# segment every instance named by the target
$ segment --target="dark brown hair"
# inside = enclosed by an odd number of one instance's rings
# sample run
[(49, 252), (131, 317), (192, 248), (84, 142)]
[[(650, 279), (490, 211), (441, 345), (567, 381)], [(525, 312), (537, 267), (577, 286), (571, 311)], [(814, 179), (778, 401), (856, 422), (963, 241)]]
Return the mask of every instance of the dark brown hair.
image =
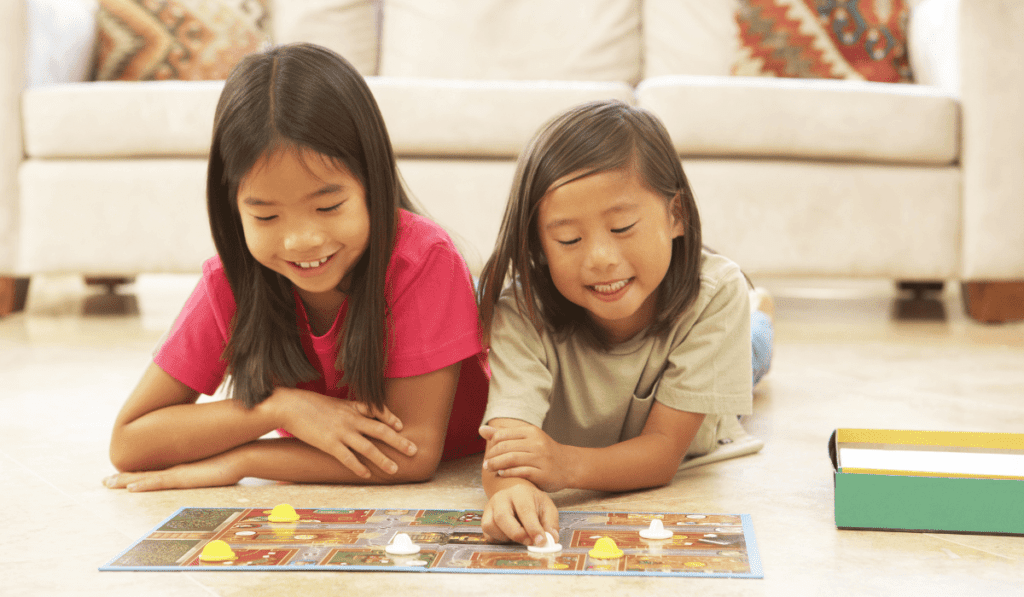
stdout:
[(314, 151), (344, 167), (363, 184), (370, 224), (368, 248), (353, 267), (348, 293), (348, 312), (338, 343), (337, 369), (344, 372), (341, 383), (348, 384), (352, 397), (372, 405), (383, 405), (387, 325), (385, 277), (396, 235), (398, 208), (413, 209), (398, 176), (394, 154), (382, 116), (366, 82), (350, 63), (328, 49), (310, 44), (295, 44), (276, 47), (244, 58), (229, 75), (217, 106), (207, 179), (207, 205), (212, 234), (237, 305), (224, 357), (228, 361), (229, 395), (250, 408), (266, 399), (278, 386), (291, 387), (319, 376), (304, 352), (296, 319), (296, 303), (290, 281), (255, 261), (246, 244), (237, 203), (238, 184), (260, 158), (276, 151), (292, 149)]
[(694, 197), (668, 133), (658, 118), (648, 111), (614, 100), (583, 104), (554, 119), (531, 140), (520, 157), (496, 246), (481, 275), (479, 295), (481, 323), (485, 340), (489, 340), (491, 319), (505, 284), (510, 278), (519, 311), (527, 314), (539, 331), (543, 326), (561, 339), (578, 332), (600, 345), (605, 345), (584, 309), (565, 298), (555, 287), (544, 256), (537, 226), (540, 201), (557, 183), (562, 184), (594, 174), (619, 169), (633, 169), (647, 188), (663, 197), (670, 207), (673, 216), (681, 219), (685, 233), (673, 240), (671, 265), (659, 288), (655, 319), (647, 333), (653, 335), (666, 331), (672, 323), (696, 298), (700, 286), (701, 225)]

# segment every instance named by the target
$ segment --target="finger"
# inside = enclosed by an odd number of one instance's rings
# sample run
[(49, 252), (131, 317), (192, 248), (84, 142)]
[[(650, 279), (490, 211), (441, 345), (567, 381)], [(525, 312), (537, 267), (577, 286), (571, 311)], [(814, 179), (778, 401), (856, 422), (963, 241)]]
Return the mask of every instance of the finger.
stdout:
[(510, 540), (495, 522), (492, 508), (489, 503), (483, 514), (481, 524), (481, 529), (483, 533), (485, 541), (489, 543), (508, 543)]
[(368, 418), (375, 419), (384, 423), (397, 431), (402, 431), (403, 425), (399, 418), (395, 415), (385, 406), (377, 408), (361, 402), (355, 402), (355, 409), (362, 415)]
[(539, 515), (541, 523), (548, 533), (552, 535), (557, 543), (560, 539), (559, 532), (559, 512), (549, 497), (544, 495), (539, 506)]
[(378, 421), (367, 420), (362, 423), (357, 425), (357, 429), (363, 436), (370, 437), (377, 439), (408, 456), (413, 456), (418, 452), (418, 447), (410, 440), (400, 435), (397, 431)]
[(536, 478), (539, 469), (529, 466), (518, 466), (497, 470), (496, 474), (503, 478), (519, 478), (531, 481), (535, 485), (540, 485), (540, 482)]
[(520, 452), (514, 452), (486, 458), (484, 462), (485, 469), (496, 472), (508, 469), (525, 466), (530, 466), (532, 462), (529, 457), (531, 455)]
[(134, 475), (130, 478), (125, 480), (125, 488), (130, 492), (144, 492), (176, 488), (166, 470), (160, 472), (153, 472)]
[(385, 423), (391, 427), (396, 431), (401, 431), (404, 426), (400, 419), (395, 415), (385, 406), (381, 411), (375, 418)]
[(527, 540), (519, 541), (526, 545), (542, 545), (546, 544), (545, 530), (541, 522), (537, 512), (537, 505), (534, 499), (519, 500), (514, 504), (518, 521)]
[(124, 479), (128, 476), (124, 473), (123, 473), (106, 476), (102, 481), (103, 485), (112, 489), (122, 489), (126, 487), (126, 482)]
[(368, 468), (360, 462), (358, 458), (345, 446), (341, 446), (330, 452), (342, 465), (349, 469), (358, 476), (365, 479), (370, 478), (371, 474)]
[(505, 537), (505, 542), (512, 541), (526, 545), (529, 545), (529, 535), (520, 523), (513, 511), (512, 508), (503, 508), (494, 513), (494, 523)]
[(490, 442), (497, 430), (495, 428), (488, 425), (484, 425), (479, 428), (478, 432), (481, 437), (486, 441)]

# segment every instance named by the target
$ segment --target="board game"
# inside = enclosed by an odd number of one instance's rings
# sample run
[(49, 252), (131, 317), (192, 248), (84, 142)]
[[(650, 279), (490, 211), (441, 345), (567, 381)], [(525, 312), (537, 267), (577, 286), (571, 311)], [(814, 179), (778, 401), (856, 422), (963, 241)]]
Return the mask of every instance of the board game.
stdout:
[[(292, 509), (294, 522), (271, 522), (279, 508), (182, 508), (100, 569), (104, 571), (235, 570), (363, 570), (382, 570), (463, 573), (572, 574), (764, 578), (749, 515), (668, 513), (560, 511), (559, 551), (544, 554), (532, 553), (520, 544), (498, 545), (485, 543), (481, 529), (481, 510), (337, 509)], [(394, 555), (385, 550), (401, 533), (411, 540), (418, 552), (410, 555)], [(639, 532), (653, 526), (652, 521), (672, 533), (670, 539), (642, 539)], [(210, 561), (206, 554), (216, 544), (228, 553), (221, 561)], [(608, 544), (613, 540), (618, 558), (597, 550)]]

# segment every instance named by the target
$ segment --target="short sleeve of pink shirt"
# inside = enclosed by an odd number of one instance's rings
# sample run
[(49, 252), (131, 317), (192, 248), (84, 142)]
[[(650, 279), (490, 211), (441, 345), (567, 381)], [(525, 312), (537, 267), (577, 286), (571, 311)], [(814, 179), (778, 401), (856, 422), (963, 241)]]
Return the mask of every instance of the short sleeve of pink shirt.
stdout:
[[(459, 453), (463, 455), (482, 448), (476, 430), (486, 402), (487, 376), (485, 360), (479, 334), (477, 312), (469, 271), (448, 235), (434, 221), (402, 210), (396, 242), (386, 277), (386, 292), (390, 317), (389, 351), (385, 377), (406, 377), (424, 374), (463, 361), (446, 447), (447, 454), (460, 443)], [(170, 375), (200, 393), (212, 395), (224, 379), (227, 363), (221, 358), (228, 340), (230, 323), (237, 307), (219, 257), (204, 262), (202, 277), (154, 357), (155, 363)], [(337, 320), (329, 332), (335, 337), (304, 338), (308, 358), (320, 370), (336, 360), (336, 336), (343, 323)], [(297, 324), (308, 334), (304, 311), (297, 303)], [(322, 391), (332, 395), (346, 395), (347, 391), (324, 387)], [(456, 429), (463, 430), (458, 442), (453, 441)], [(342, 307), (339, 319), (348, 311)]]

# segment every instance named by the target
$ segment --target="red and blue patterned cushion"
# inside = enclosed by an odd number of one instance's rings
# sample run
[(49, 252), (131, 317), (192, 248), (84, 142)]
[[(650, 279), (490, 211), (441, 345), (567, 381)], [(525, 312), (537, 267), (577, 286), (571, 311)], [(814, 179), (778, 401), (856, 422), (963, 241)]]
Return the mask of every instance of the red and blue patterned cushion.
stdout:
[(737, 16), (741, 40), (740, 53), (732, 72), (737, 75), (807, 78), (855, 79), (883, 82), (912, 82), (907, 49), (907, 28), (909, 9), (906, 0), (739, 0)]

